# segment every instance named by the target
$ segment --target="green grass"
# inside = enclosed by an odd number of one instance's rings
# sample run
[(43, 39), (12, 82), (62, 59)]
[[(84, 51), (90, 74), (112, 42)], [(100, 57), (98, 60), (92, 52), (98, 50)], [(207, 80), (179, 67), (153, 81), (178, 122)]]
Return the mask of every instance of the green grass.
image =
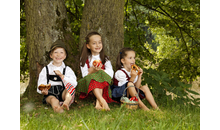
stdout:
[[(111, 111), (99, 111), (94, 108), (92, 101), (78, 101), (78, 104), (72, 104), (69, 111), (65, 111), (63, 114), (54, 113), (50, 105), (44, 105), (39, 101), (30, 101), (26, 98), (21, 97), (20, 102), (20, 129), (23, 130), (54, 130), (58, 129), (73, 130), (87, 130), (85, 129), (94, 130), (155, 130), (200, 130), (200, 109), (199, 107), (179, 105), (175, 103), (169, 103), (170, 106), (160, 106), (161, 111), (156, 110), (144, 111), (140, 109), (134, 110), (126, 109), (125, 106), (121, 106), (118, 104), (113, 103), (109, 104)], [(146, 100), (143, 101), (150, 108)]]

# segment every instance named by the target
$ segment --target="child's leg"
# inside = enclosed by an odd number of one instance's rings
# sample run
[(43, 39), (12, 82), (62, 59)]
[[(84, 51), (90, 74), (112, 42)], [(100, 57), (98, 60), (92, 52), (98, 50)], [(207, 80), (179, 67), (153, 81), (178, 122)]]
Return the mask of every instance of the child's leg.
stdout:
[(103, 97), (102, 94), (102, 90), (101, 92), (99, 88), (96, 88), (92, 90), (93, 93), (96, 97), (100, 104), (103, 108), (103, 109), (107, 110), (111, 110), (110, 109), (107, 103)]
[(72, 99), (72, 97), (66, 89), (65, 89), (62, 94), (62, 98), (64, 101), (62, 107), (68, 110), (69, 110), (69, 104)]
[[(130, 95), (131, 97), (132, 95), (132, 97), (137, 95), (137, 91), (136, 91), (135, 87), (130, 87), (127, 89)], [(146, 107), (148, 106), (145, 106), (145, 105), (138, 96), (138, 103), (140, 108), (144, 110), (150, 110)], [(134, 84), (130, 82), (129, 82), (127, 86), (134, 86)]]
[[(96, 100), (96, 104), (95, 108), (99, 110), (102, 109), (104, 108), (102, 107), (101, 104), (97, 98)], [(99, 93), (101, 93), (102, 95), (103, 91), (102, 89), (98, 89)]]
[(103, 109), (103, 108), (97, 98), (96, 100), (96, 104), (95, 108), (99, 110), (102, 109)]
[(50, 104), (52, 107), (54, 111), (55, 112), (62, 113), (63, 111), (64, 110), (60, 107), (59, 102), (59, 101), (56, 97), (52, 96), (48, 96), (46, 99), (46, 102)]
[(152, 93), (151, 93), (149, 88), (148, 85), (143, 85), (145, 86), (140, 87), (140, 91), (141, 89), (145, 94), (147, 100), (154, 109), (158, 108), (157, 107), (157, 105), (153, 97)]

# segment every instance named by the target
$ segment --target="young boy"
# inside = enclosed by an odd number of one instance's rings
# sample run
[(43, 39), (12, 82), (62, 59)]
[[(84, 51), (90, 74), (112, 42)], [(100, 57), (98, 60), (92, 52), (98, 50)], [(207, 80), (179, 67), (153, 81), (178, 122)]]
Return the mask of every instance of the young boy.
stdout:
[[(43, 68), (39, 75), (37, 92), (44, 95), (43, 102), (45, 104), (47, 103), (51, 105), (54, 111), (55, 112), (62, 113), (65, 109), (69, 110), (69, 106), (70, 106), (74, 99), (75, 88), (77, 84), (76, 78), (75, 74), (71, 68), (65, 65), (63, 61), (65, 60), (67, 56), (67, 52), (65, 44), (60, 40), (56, 40), (52, 45), (50, 49), (49, 55), (52, 60), (48, 65)], [(48, 85), (51, 84), (51, 88), (49, 90), (46, 88), (40, 90), (39, 87), (40, 86), (44, 85)], [(64, 102), (63, 103), (60, 107), (60, 102)]]

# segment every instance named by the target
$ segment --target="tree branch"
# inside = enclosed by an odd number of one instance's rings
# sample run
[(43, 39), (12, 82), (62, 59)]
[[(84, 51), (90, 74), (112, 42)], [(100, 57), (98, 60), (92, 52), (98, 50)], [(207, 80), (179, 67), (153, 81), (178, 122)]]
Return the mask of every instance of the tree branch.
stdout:
[(179, 25), (176, 21), (176, 19), (171, 16), (164, 10), (159, 6), (158, 6), (163, 12), (160, 11), (149, 6), (150, 5), (140, 3), (139, 1), (133, 0), (134, 1), (140, 5), (147, 7), (149, 9), (159, 13), (170, 18), (172, 18), (170, 19), (176, 23), (174, 24), (177, 24), (179, 29), (181, 29), (191, 38), (198, 44), (200, 44), (198, 41), (193, 38), (193, 36), (192, 36), (186, 31), (181, 27)]
[(162, 12), (158, 11), (158, 10), (153, 8), (146, 4), (146, 5), (143, 4), (135, 0), (132, 1), (134, 1), (140, 5), (147, 7), (149, 9), (164, 15), (166, 16), (167, 15)]
[(132, 11), (138, 24), (137, 25), (137, 29), (139, 25), (139, 22), (137, 18), (136, 14), (134, 10), (134, 6), (132, 4)]
[[(134, 9), (134, 6), (132, 5), (132, 11), (134, 15), (137, 22), (138, 22), (137, 26), (136, 26), (138, 28), (140, 24), (139, 22), (137, 16)], [(148, 52), (150, 58), (153, 59), (152, 57), (154, 56), (151, 54), (148, 49), (147, 49), (141, 45), (145, 49), (146, 52)], [(137, 35), (138, 36), (138, 39), (140, 43), (143, 43), (141, 42), (141, 38), (140, 35)], [(143, 53), (143, 52), (142, 52)], [(143, 54), (144, 55), (144, 54)]]
[(172, 18), (166, 11), (162, 9), (163, 8), (159, 6), (159, 7), (168, 17), (172, 19), (172, 21), (176, 24), (180, 31), (181, 36), (183, 40), (184, 46), (185, 44), (186, 50), (188, 55), (187, 60), (189, 62), (190, 68), (191, 66), (190, 57), (190, 53), (188, 49), (187, 45), (182, 32), (182, 29), (179, 25), (175, 20), (175, 19)]
[[(179, 29), (183, 42), (186, 48), (187, 54), (188, 54), (187, 59), (187, 60), (189, 63), (191, 67), (190, 57), (190, 53), (188, 49), (187, 45), (182, 32), (182, 29), (174, 18), (167, 13), (162, 7), (158, 6), (160, 10), (164, 11), (163, 12), (159, 11), (158, 10), (151, 7), (146, 4), (146, 5), (143, 4), (135, 0), (132, 1), (134, 1), (140, 5), (144, 6), (150, 9), (159, 13), (168, 17), (176, 24)], [(188, 36), (188, 33), (187, 34)]]

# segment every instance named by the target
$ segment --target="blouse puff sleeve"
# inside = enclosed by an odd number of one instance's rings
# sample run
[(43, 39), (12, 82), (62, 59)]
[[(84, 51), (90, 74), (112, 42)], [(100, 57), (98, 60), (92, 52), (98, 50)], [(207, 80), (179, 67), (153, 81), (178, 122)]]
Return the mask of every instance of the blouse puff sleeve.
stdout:
[[(128, 82), (126, 75), (123, 71), (119, 70), (117, 72), (116, 70), (115, 77), (119, 82), (118, 81), (118, 85), (119, 87), (126, 83), (127, 82)], [(138, 78), (138, 77), (137, 75), (133, 83), (136, 83)]]
[(66, 81), (64, 82), (69, 82), (70, 84), (74, 86), (74, 89), (77, 85), (77, 79), (74, 72), (71, 68), (67, 66), (66, 68), (66, 72), (64, 76), (64, 79), (62, 79)]
[(85, 64), (83, 67), (80, 65), (82, 76), (82, 77), (86, 77), (84, 76), (88, 75), (88, 67), (86, 63)]
[(111, 62), (109, 59), (107, 62), (106, 60), (105, 66), (105, 70), (104, 70), (112, 79), (113, 77), (114, 72), (112, 67)]
[(126, 83), (127, 82), (127, 78), (124, 72), (120, 70), (119, 70), (117, 71), (116, 71), (115, 75), (115, 79), (117, 79), (119, 81), (118, 84), (119, 87)]

